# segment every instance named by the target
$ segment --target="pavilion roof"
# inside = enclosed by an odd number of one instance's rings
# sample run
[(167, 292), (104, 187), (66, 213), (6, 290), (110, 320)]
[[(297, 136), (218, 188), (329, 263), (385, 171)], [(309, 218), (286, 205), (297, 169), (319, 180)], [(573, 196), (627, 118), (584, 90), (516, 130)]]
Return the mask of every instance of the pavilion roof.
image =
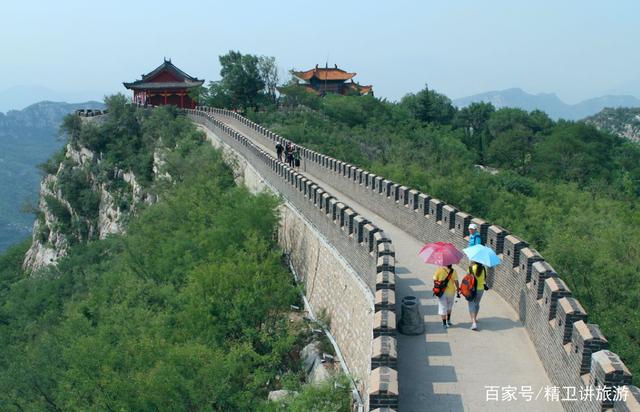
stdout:
[[(142, 78), (133, 82), (124, 82), (123, 85), (128, 89), (151, 89), (174, 88), (187, 88), (196, 87), (202, 85), (204, 81), (191, 76), (181, 70), (172, 63), (171, 60), (164, 59), (163, 63), (150, 72), (141, 76)], [(163, 72), (169, 72), (182, 81), (165, 82), (159, 81), (154, 81), (154, 78)]]
[(312, 77), (316, 77), (320, 80), (341, 80), (345, 81), (350, 79), (354, 77), (357, 73), (350, 73), (338, 68), (337, 65), (333, 68), (321, 68), (316, 65), (316, 67), (312, 69), (305, 71), (293, 72), (293, 75), (305, 81), (309, 81)]

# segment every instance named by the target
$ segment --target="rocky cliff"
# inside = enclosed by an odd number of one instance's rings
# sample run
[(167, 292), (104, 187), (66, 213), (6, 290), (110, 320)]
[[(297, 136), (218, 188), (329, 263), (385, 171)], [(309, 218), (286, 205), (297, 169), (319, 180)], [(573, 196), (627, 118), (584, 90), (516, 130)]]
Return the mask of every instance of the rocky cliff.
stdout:
[(605, 108), (600, 112), (585, 119), (585, 123), (590, 124), (601, 130), (607, 131), (636, 142), (640, 142), (640, 108)]
[(144, 185), (131, 167), (125, 167), (119, 162), (114, 162), (108, 149), (98, 152), (83, 144), (83, 139), (77, 136), (102, 128), (108, 130), (105, 116), (79, 119), (75, 136), (70, 136), (68, 142), (58, 157), (50, 160), (44, 168), (48, 173), (42, 178), (36, 213), (37, 218), (33, 226), (32, 243), (24, 258), (23, 267), (31, 273), (55, 263), (68, 252), (69, 247), (75, 244), (92, 240), (103, 239), (112, 234), (119, 234), (125, 231), (129, 217), (143, 205), (155, 203), (158, 199), (151, 188), (151, 181), (170, 178), (164, 167), (163, 148), (158, 143), (145, 148), (149, 162), (149, 175), (144, 177)]

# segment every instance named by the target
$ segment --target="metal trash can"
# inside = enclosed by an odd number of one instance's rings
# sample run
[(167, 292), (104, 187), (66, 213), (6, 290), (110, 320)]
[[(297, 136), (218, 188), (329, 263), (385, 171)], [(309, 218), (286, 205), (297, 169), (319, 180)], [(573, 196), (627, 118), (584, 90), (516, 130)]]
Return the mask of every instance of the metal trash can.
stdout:
[(415, 296), (406, 296), (402, 298), (401, 317), (398, 328), (401, 333), (407, 335), (418, 335), (424, 333), (424, 321), (419, 308), (419, 302)]

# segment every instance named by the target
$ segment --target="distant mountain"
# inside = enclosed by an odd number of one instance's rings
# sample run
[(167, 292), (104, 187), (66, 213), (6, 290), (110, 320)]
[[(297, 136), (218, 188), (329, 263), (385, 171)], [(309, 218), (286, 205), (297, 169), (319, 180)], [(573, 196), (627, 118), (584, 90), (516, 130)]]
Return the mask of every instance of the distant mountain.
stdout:
[(0, 91), (0, 112), (6, 112), (10, 110), (21, 110), (37, 102), (46, 101), (86, 101), (94, 99), (100, 99), (107, 93), (96, 91), (60, 91), (54, 90), (38, 85), (22, 85), (11, 87)]
[(104, 108), (103, 104), (95, 101), (75, 104), (46, 101), (34, 104), (22, 110), (13, 110), (4, 114), (0, 112), (0, 253), (10, 245), (30, 235), (33, 216), (20, 212), (22, 203), (28, 200), (36, 201), (41, 176), (36, 166), (46, 160), (65, 143), (57, 137), (59, 125), (64, 116), (80, 108)]
[(464, 107), (469, 105), (474, 102), (489, 102), (498, 108), (507, 107), (514, 107), (529, 111), (537, 109), (544, 111), (552, 118), (556, 120), (560, 118), (575, 120), (581, 119), (594, 114), (600, 111), (606, 107), (640, 107), (640, 99), (629, 95), (608, 95), (585, 100), (576, 104), (572, 105), (565, 103), (555, 93), (550, 93), (530, 94), (518, 88), (513, 88), (500, 91), (493, 91), (453, 100), (453, 103), (459, 107)]
[(640, 143), (640, 108), (606, 108), (598, 113), (585, 119), (585, 123), (593, 125), (597, 128)]

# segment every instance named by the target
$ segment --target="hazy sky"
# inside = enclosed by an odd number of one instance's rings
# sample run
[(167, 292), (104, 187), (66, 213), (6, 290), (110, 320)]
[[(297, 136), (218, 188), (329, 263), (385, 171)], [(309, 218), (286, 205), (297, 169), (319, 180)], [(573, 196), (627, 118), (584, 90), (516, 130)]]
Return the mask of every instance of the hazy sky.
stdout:
[(232, 49), (247, 53), (275, 56), (284, 76), (290, 68), (305, 69), (327, 62), (358, 73), (356, 80), (363, 84), (373, 84), (376, 95), (394, 100), (422, 88), (426, 84), (454, 98), (497, 89), (520, 87), (531, 93), (554, 92), (569, 103), (608, 93), (640, 95), (640, 0), (595, 1), (587, 0), (483, 1), (479, 0), (401, 1), (158, 1), (62, 0), (54, 1), (8, 0), (1, 5), (0, 26), (0, 92), (16, 86), (41, 86), (62, 92), (66, 96), (101, 97), (106, 93), (125, 90), (121, 81), (132, 81), (159, 65), (165, 56), (191, 75), (208, 80), (219, 79), (218, 56)]

